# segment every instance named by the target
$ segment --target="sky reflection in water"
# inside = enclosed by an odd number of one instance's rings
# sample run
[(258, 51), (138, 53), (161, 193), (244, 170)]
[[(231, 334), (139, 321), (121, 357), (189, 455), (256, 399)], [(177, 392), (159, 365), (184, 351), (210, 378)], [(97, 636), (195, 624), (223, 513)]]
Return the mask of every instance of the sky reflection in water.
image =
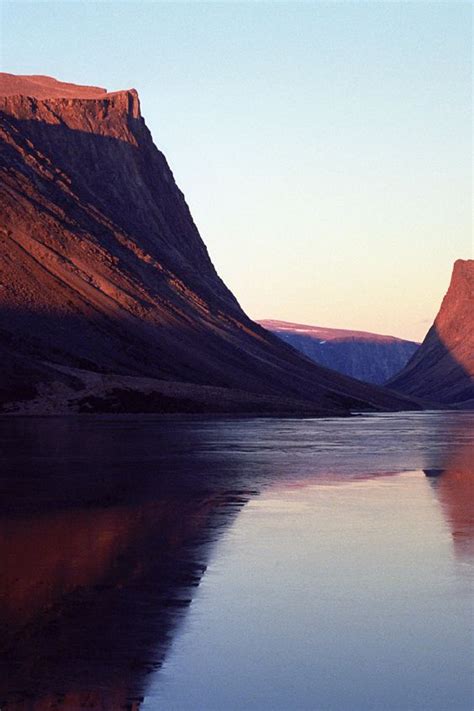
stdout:
[(0, 586), (1, 618), (0, 699), (5, 709), (89, 708), (198, 709), (388, 709), (467, 710), (472, 708), (472, 587), (474, 562), (473, 471), (474, 417), (467, 413), (414, 413), (339, 420), (207, 420), (188, 418), (161, 418), (2, 420), (0, 428), (2, 458), (0, 543), (4, 572)]

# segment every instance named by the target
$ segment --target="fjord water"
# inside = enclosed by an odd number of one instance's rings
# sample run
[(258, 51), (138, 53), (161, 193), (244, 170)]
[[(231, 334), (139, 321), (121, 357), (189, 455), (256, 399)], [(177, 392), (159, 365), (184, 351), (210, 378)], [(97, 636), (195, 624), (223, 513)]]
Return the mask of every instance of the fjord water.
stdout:
[(72, 709), (267, 710), (289, 709), (406, 711), (410, 710), (469, 711), (472, 707), (474, 536), (474, 413), (435, 412), (361, 416), (347, 419), (244, 419), (165, 417), (4, 418), (0, 423), (1, 464), (0, 705), (6, 709)]

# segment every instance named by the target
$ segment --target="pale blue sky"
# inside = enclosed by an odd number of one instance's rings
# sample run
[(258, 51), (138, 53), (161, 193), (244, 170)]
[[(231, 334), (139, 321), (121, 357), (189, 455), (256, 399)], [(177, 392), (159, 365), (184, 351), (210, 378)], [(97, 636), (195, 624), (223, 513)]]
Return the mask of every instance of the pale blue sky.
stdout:
[(50, 1), (28, 2), (2, 1), (1, 62), (4, 72), (47, 74), (66, 81), (101, 85), (111, 90), (134, 87), (140, 92), (143, 114), (159, 148), (165, 153), (219, 272), (251, 317), (285, 319), (327, 326), (357, 328), (422, 339), (447, 287), (454, 259), (472, 257), (471, 137), (472, 105), (472, 6), (470, 2), (296, 2), (198, 3)]

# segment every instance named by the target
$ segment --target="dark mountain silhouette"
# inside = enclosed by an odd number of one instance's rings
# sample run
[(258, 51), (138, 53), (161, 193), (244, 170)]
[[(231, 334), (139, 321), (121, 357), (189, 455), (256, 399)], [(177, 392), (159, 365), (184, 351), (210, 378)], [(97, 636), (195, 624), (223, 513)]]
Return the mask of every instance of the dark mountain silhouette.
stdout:
[(438, 315), (419, 349), (409, 361), (404, 369), (387, 383), (390, 388), (437, 403), (470, 409), (474, 409), (474, 260), (457, 260), (454, 265), (450, 286), (444, 298)]
[(371, 333), (351, 330), (327, 328), (275, 320), (260, 320), (258, 323), (317, 363), (359, 380), (376, 384), (383, 384), (396, 373), (400, 371), (418, 348), (418, 343), (394, 337)]
[(0, 80), (0, 324), (2, 359), (0, 398), (3, 408), (31, 412), (98, 411), (186, 411), (311, 412), (315, 414), (345, 414), (351, 409), (403, 409), (418, 407), (408, 398), (360, 383), (318, 367), (250, 320), (216, 273), (187, 206), (164, 157), (155, 146), (141, 114), (136, 90), (108, 93), (99, 87), (80, 87), (44, 77), (17, 77), (6, 74)]

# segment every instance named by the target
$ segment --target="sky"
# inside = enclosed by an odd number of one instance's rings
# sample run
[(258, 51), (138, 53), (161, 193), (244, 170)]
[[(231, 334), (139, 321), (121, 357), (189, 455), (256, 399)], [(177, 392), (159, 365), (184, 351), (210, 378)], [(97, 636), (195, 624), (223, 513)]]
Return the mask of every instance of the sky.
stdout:
[(143, 115), (158, 147), (165, 153), (218, 272), (252, 319), (272, 318), (331, 327), (365, 330), (422, 340), (448, 287), (454, 259), (472, 257), (472, 4), (468, 2), (391, 2), (184, 2), (60, 0), (32, 2), (1, 0), (0, 59), (2, 71), (21, 74), (46, 74), (65, 81), (103, 86), (110, 91), (134, 87), (139, 91)]

